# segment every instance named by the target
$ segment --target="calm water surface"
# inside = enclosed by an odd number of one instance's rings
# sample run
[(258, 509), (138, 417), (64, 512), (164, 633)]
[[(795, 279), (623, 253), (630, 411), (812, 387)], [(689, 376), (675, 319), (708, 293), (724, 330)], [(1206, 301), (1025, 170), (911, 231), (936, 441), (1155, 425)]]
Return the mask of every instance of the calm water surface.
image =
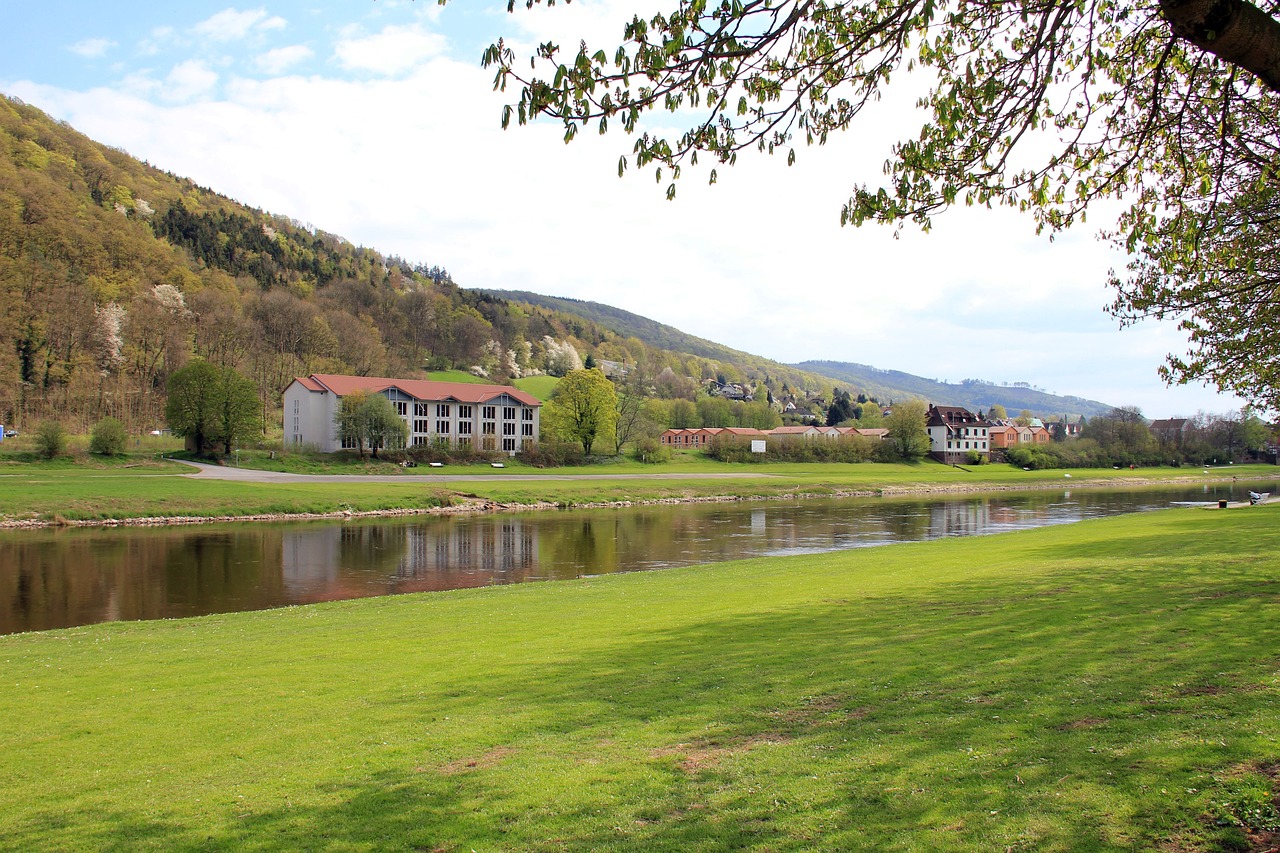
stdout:
[(1174, 489), (1018, 493), (940, 498), (819, 500), (795, 503), (778, 501), (344, 523), (245, 524), (149, 529), (55, 530), (0, 533), (0, 633), (42, 630), (117, 620), (170, 618), (399, 593), (441, 590), (652, 569), (767, 555), (814, 553), (944, 537), (978, 535), (1167, 507), (1176, 503), (1247, 499), (1247, 489), (1280, 493), (1280, 483), (1237, 483)]

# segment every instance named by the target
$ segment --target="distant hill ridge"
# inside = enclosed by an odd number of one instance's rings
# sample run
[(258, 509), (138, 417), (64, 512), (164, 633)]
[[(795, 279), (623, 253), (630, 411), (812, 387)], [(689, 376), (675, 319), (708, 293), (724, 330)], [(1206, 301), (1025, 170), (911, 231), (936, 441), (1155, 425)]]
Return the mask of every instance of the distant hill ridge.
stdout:
[(600, 303), (515, 290), (484, 290), (492, 296), (577, 316), (623, 336), (636, 337), (648, 345), (732, 363), (742, 367), (771, 365), (830, 378), (883, 401), (919, 398), (935, 404), (963, 406), (974, 411), (987, 410), (994, 404), (1003, 405), (1012, 417), (1026, 409), (1037, 415), (1082, 415), (1089, 417), (1106, 414), (1114, 407), (1104, 403), (1079, 397), (1055, 395), (1023, 385), (1004, 385), (977, 380), (955, 384), (939, 382), (900, 371), (879, 369), (869, 365), (825, 360), (814, 360), (785, 365), (692, 335), (640, 315)]
[(1055, 395), (1023, 384), (1002, 385), (981, 380), (967, 380), (958, 384), (940, 382), (895, 370), (884, 370), (868, 365), (835, 361), (811, 360), (792, 365), (797, 368), (821, 374), (860, 387), (871, 389), (867, 393), (879, 396), (887, 392), (891, 397), (917, 397), (936, 404), (963, 406), (974, 411), (988, 409), (995, 404), (1002, 405), (1012, 417), (1025, 409), (1039, 416), (1051, 414), (1095, 416), (1108, 414), (1114, 407), (1105, 403), (1076, 396)]

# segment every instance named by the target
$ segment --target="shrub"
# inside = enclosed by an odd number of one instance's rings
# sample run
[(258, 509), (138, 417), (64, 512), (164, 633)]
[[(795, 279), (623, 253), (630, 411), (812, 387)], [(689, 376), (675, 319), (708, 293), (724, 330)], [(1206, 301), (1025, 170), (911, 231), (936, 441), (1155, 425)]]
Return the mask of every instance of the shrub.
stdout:
[(516, 456), (522, 463), (539, 468), (585, 465), (590, 461), (578, 443), (552, 440), (544, 440), (533, 444), (524, 444)]
[(670, 461), (672, 453), (669, 447), (661, 444), (656, 438), (647, 437), (637, 441), (635, 445), (635, 456), (638, 461), (649, 464), (654, 464)]
[(42, 422), (37, 429), (35, 437), (35, 445), (37, 454), (46, 459), (52, 459), (65, 453), (67, 442), (66, 432), (60, 422), (50, 420)]
[(97, 455), (108, 456), (115, 456), (124, 455), (127, 444), (127, 435), (123, 424), (115, 418), (107, 417), (98, 422), (92, 430), (90, 442), (90, 452)]

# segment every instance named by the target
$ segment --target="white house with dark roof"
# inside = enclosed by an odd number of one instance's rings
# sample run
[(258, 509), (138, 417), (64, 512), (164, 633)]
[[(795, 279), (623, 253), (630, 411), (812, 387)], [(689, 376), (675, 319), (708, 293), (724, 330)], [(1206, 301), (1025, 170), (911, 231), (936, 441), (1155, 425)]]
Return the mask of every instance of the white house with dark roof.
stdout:
[(989, 424), (963, 407), (939, 406), (930, 405), (926, 418), (926, 425), (931, 443), (930, 455), (944, 463), (953, 464), (966, 462), (972, 451), (988, 457), (990, 451), (989, 436)]
[(541, 402), (533, 396), (514, 387), (342, 375), (314, 374), (296, 378), (284, 391), (284, 439), (286, 446), (310, 446), (324, 453), (347, 449), (338, 435), (335, 420), (341, 398), (358, 390), (386, 395), (409, 427), (409, 445), (421, 445), (441, 441), (453, 446), (473, 445), (481, 449), (504, 451), (513, 455), (525, 445), (538, 441)]

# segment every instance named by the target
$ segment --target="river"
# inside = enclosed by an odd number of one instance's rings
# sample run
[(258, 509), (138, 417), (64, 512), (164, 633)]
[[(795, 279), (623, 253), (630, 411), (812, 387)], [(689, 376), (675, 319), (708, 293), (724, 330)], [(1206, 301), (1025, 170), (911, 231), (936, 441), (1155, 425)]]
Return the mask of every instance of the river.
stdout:
[(553, 511), (349, 522), (251, 523), (155, 528), (51, 529), (0, 533), (0, 634), (46, 630), (110, 621), (183, 617), (389, 594), (443, 590), (654, 569), (759, 556), (814, 553), (952, 536), (980, 535), (1193, 503), (1247, 500), (1248, 490), (1280, 492), (1280, 482), (1213, 484), (1195, 487), (1023, 492), (974, 495), (667, 505), (626, 509)]

